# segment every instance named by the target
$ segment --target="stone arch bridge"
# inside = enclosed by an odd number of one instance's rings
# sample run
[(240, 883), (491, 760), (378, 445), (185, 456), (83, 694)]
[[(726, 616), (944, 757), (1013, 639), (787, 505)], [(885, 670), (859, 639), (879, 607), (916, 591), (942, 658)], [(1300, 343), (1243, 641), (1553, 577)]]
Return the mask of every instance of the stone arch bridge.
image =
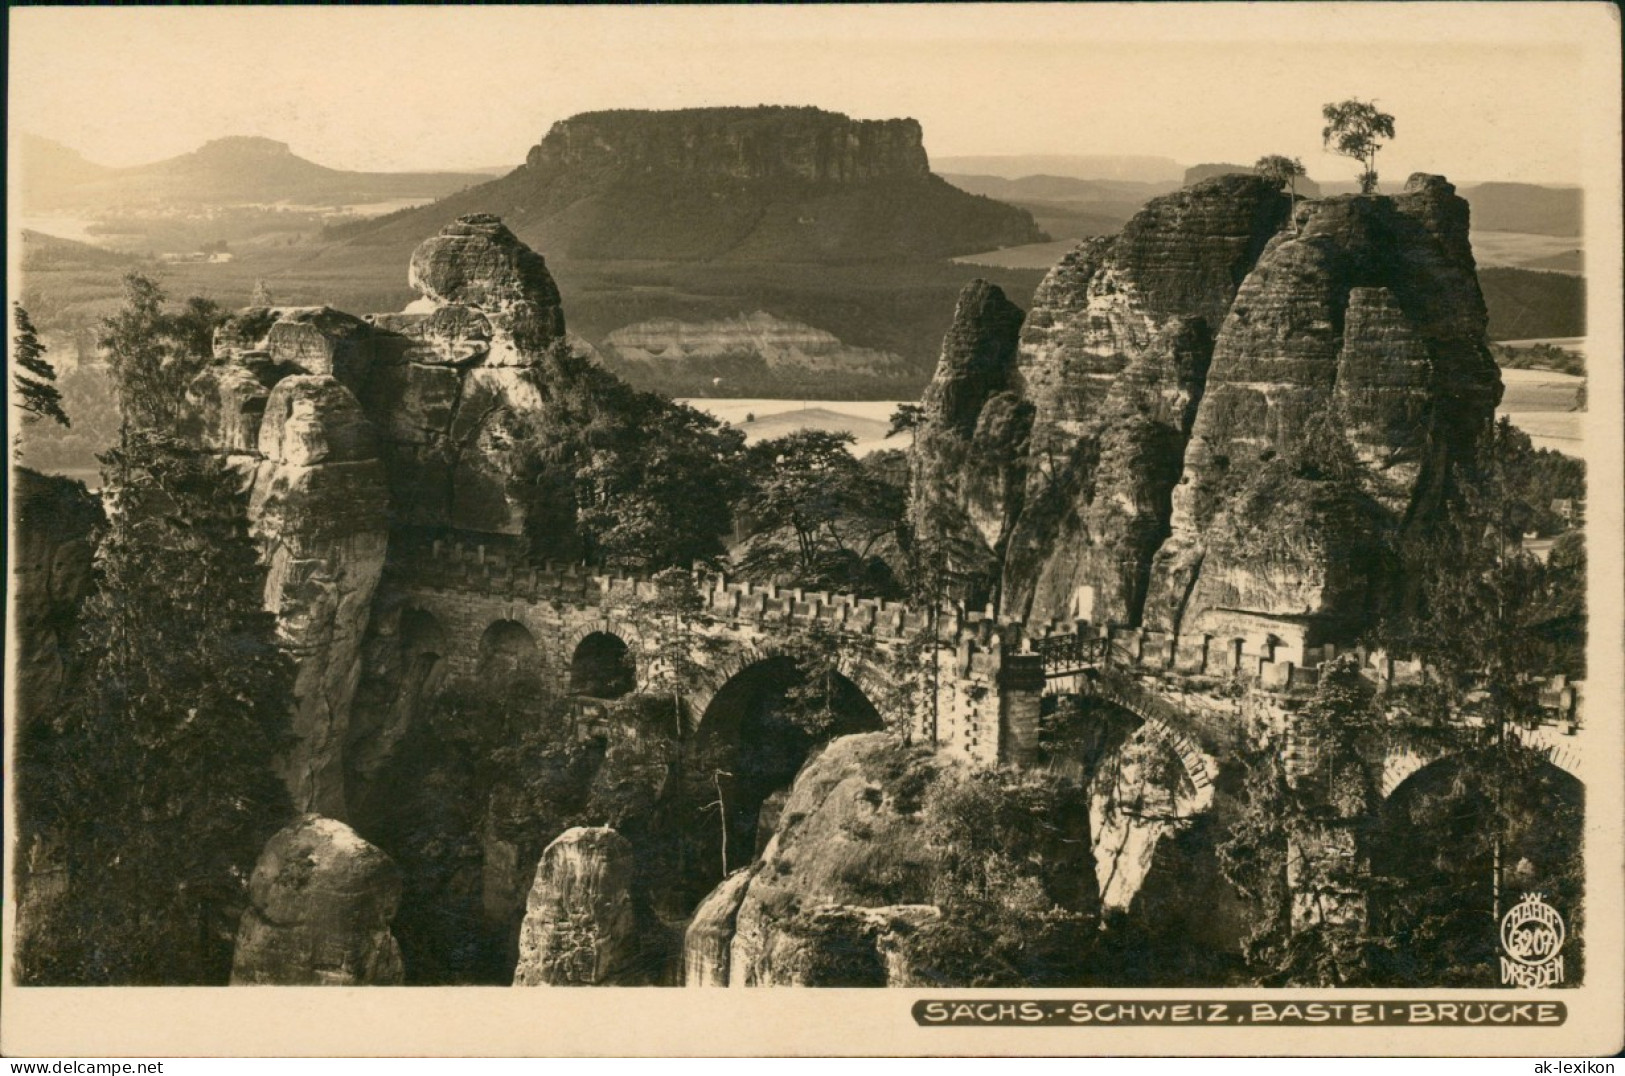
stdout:
[[(797, 632), (820, 632), (837, 640), (837, 669), (867, 700), (887, 726), (976, 762), (1030, 764), (1038, 760), (1045, 697), (1090, 696), (1130, 715), (1177, 756), (1194, 790), (1193, 807), (1209, 806), (1220, 769), (1262, 727), (1284, 732), (1290, 745), (1293, 714), (1314, 690), (1322, 664), (1354, 653), (1365, 676), (1381, 688), (1415, 681), (1425, 675), (1420, 666), (1351, 647), (1284, 648), (1275, 636), (1175, 639), (1161, 632), (1078, 621), (1037, 625), (997, 622), (989, 612), (944, 605), (936, 618), (910, 604), (697, 576), (702, 607), (680, 627), (708, 640), (693, 650), (694, 676), (686, 695), (700, 723), (727, 684), (785, 653), (783, 643)], [(599, 686), (619, 676), (620, 694), (646, 683), (658, 642), (676, 621), (652, 609), (657, 590), (649, 579), (594, 574), (578, 566), (521, 567), (484, 546), (434, 540), (394, 558), (379, 589), (373, 629), (407, 661), (429, 655), (443, 677), (478, 677), (491, 661), (528, 664), (566, 694), (594, 696)], [(1522, 737), (1545, 751), (1553, 764), (1584, 781), (1579, 685), (1556, 682), (1544, 692), (1549, 722)], [(1381, 763), (1384, 795), (1444, 753), (1395, 747)], [(1251, 684), (1244, 703), (1237, 685)]]

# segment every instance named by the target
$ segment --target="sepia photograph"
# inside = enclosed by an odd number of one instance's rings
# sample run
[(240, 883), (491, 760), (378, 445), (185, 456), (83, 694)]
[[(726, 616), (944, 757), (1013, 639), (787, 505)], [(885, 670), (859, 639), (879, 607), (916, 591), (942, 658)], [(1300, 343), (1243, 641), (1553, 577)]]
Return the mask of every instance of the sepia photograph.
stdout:
[(3, 1051), (9, 1056), (732, 1054), (1610, 1054), (1625, 1046), (1625, 749), (1621, 731), (1620, 14), (1607, 3), (990, 5), (14, 8), (8, 12), (8, 501)]

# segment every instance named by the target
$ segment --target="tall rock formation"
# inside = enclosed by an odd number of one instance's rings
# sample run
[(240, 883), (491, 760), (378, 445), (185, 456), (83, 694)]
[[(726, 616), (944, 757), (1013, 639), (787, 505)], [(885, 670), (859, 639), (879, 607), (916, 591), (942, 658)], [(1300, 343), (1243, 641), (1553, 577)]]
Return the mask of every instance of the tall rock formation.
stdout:
[(1398, 584), (1384, 555), (1403, 529), (1431, 521), (1453, 464), (1470, 459), (1478, 432), (1490, 421), (1502, 389), (1485, 340), (1486, 315), (1468, 239), (1468, 206), (1442, 177), (1418, 174), (1396, 198), (1348, 196), (1309, 204), (1298, 212), (1298, 229), (1275, 237), (1242, 287), (1219, 334), (1173, 507), (1170, 538), (1157, 555), (1146, 619), (1150, 625), (1177, 629), (1185, 639), (1286, 631), (1301, 623), (1304, 637), (1348, 638), (1369, 624)]
[(567, 985), (630, 985), (624, 981), (637, 957), (638, 941), (631, 896), (633, 853), (631, 843), (608, 827), (578, 827), (566, 831), (548, 846), (536, 871), (519, 940), (519, 959), (514, 978), (514, 986)]
[(232, 985), (399, 985), (404, 981), (400, 950), (389, 928), (402, 893), (400, 875), (390, 858), (342, 823), (309, 814), (273, 836), (257, 862), (249, 882), (250, 904), (240, 922), (231, 977)]
[(29, 742), (56, 706), (64, 700), (73, 665), (73, 649), (83, 602), (93, 590), (93, 538), (104, 516), (98, 499), (81, 482), (16, 466), (12, 471), (12, 662), (8, 669), (7, 713), (17, 746), (11, 761), (11, 775), (25, 795), (18, 799), (12, 834), (14, 853), (13, 894), (16, 910), (13, 950), (20, 979), (30, 962), (35, 939), (51, 937), (54, 917), (67, 891), (67, 873), (60, 847), (50, 833), (50, 817), (36, 817), (33, 809), (44, 773), (31, 772)]
[[(1348, 196), (1299, 205), (1293, 225), (1279, 185), (1250, 175), (1224, 175), (1151, 202), (1114, 238), (1084, 241), (1052, 270), (1036, 294), (1013, 360), (996, 381), (971, 377), (957, 355), (975, 335), (985, 290), (974, 284), (956, 314), (914, 454), (915, 526), (923, 541), (977, 554), (968, 561), (998, 564), (1000, 616), (1035, 623), (1076, 618), (1157, 627), (1196, 645), (1205, 637), (1272, 635), (1289, 646), (1354, 635), (1372, 620), (1392, 583), (1384, 554), (1401, 529), (1429, 518), (1453, 461), (1464, 459), (1499, 397), (1499, 381), (1484, 340), (1485, 315), (1467, 235), (1467, 206), (1442, 178), (1418, 175), (1398, 197)], [(1021, 412), (1031, 415), (1025, 439), (976, 441), (984, 423)]]
[(364, 319), (327, 308), (248, 308), (217, 330), (214, 362), (191, 385), (201, 443), (239, 465), (251, 483), (250, 522), (269, 566), (265, 605), (278, 616), (279, 634), (297, 660), (295, 744), (283, 766), (297, 808), (347, 818), (344, 748), (353, 737), (350, 712), (362, 674), (361, 652), (392, 535), (416, 526), (501, 536), (521, 536), (538, 497), (518, 487), (523, 443), (551, 395), (589, 392), (558, 366), (553, 349), (565, 336), (559, 293), (543, 261), (494, 217), (471, 214), (422, 243), (410, 263), (410, 279), (421, 295), (410, 311)]
[[(752, 987), (969, 986), (975, 957), (942, 964), (942, 946), (996, 948), (993, 933), (1034, 940), (1032, 908), (1051, 916), (1037, 933), (1056, 928), (1057, 919), (1097, 914), (1100, 900), (1090, 861), (1088, 792), (1077, 782), (966, 765), (921, 743), (906, 744), (891, 733), (867, 733), (834, 738), (798, 772), (770, 838), (751, 868), (729, 875), (700, 903), (688, 925), (683, 952), (687, 985)], [(1045, 824), (1013, 839), (1009, 819), (990, 817), (985, 806), (1006, 796), (1041, 797)], [(991, 906), (1009, 914), (992, 933), (971, 909)], [(965, 865), (996, 861), (1005, 852), (1002, 866), (981, 874)], [(968, 823), (985, 834), (973, 850), (963, 828)]]
[(516, 171), (423, 209), (356, 230), (353, 242), (370, 245), (415, 241), (429, 222), (476, 210), (499, 213), (514, 223), (523, 239), (570, 258), (771, 261), (845, 261), (944, 256), (1036, 241), (1042, 236), (1027, 211), (961, 191), (930, 172), (919, 123), (911, 119), (857, 120), (817, 108), (763, 107), (650, 111), (626, 110), (583, 113), (555, 124)]
[(542, 257), (517, 240), (498, 218), (475, 213), (458, 219), (421, 244), (411, 258), (409, 279), (421, 296), (402, 314), (373, 317), (378, 361), (362, 399), (384, 438), (396, 523), (515, 535), (525, 532), (525, 506), (512, 488), (525, 418), (542, 410), (550, 373), (544, 369), (552, 345), (564, 340), (565, 326), (558, 290)]
[[(1148, 202), (1116, 238), (1087, 240), (1061, 260), (1040, 285), (998, 392), (974, 421), (1009, 433), (972, 446), (973, 472), (1000, 476), (957, 498), (967, 514), (984, 521), (972, 535), (946, 512), (921, 533), (946, 545), (980, 544), (991, 553), (989, 521), (1002, 520), (1003, 555), (997, 566), (1000, 615), (1037, 621), (1078, 616), (1131, 622), (1139, 615), (1149, 562), (1166, 524), (1168, 492), (1179, 476), (1183, 444), (1202, 385), (1212, 336), (1239, 284), (1287, 213), (1286, 199), (1272, 183), (1253, 176), (1228, 176)], [(936, 382), (927, 392), (927, 426), (916, 449), (915, 482), (944, 471), (933, 452), (956, 447), (930, 402), (957, 378), (946, 356), (965, 331), (957, 317)]]
[(925, 840), (921, 809), (923, 796), (952, 767), (926, 751), (906, 748), (884, 732), (838, 737), (802, 769), (793, 784), (775, 832), (752, 871), (731, 876), (699, 906), (686, 939), (688, 981), (720, 984), (725, 969), (729, 986), (879, 986), (889, 982), (884, 940), (937, 913), (930, 903), (942, 852)]
[(1005, 543), (1022, 506), (1025, 455), (1034, 407), (1009, 391), (1024, 314), (997, 286), (977, 279), (962, 290), (934, 377), (922, 400), (923, 415), (916, 431), (912, 462), (911, 522), (916, 534), (926, 539), (948, 575), (951, 590), (974, 605), (986, 602), (997, 584)]
[(388, 507), (383, 466), (378, 458), (372, 430), (354, 396), (333, 376), (301, 374), (283, 378), (269, 394), (258, 436), (259, 461), (255, 468), (249, 506), (250, 523), (268, 564), (264, 606), (277, 617), (279, 635), (296, 662), (292, 729), (299, 746), (283, 761), (284, 775), (296, 809), (344, 817), (346, 810), (343, 757), (351, 704), (360, 675), (360, 649), (386, 554)]

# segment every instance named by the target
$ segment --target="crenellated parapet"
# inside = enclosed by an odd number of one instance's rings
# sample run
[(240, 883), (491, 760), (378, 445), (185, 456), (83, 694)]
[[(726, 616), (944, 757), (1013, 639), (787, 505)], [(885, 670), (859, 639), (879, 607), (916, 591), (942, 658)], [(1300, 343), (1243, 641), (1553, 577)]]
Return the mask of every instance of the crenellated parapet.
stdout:
[[(1435, 674), (1416, 661), (1400, 660), (1377, 649), (1328, 643), (1308, 647), (1283, 624), (1277, 632), (1261, 624), (1245, 634), (1183, 638), (1158, 629), (1074, 620), (1028, 624), (998, 621), (991, 608), (969, 609), (962, 603), (943, 603), (934, 617), (911, 603), (794, 588), (697, 572), (694, 577), (701, 603), (696, 617), (727, 636), (773, 639), (794, 632), (819, 632), (898, 654), (913, 647), (920, 662), (934, 649), (936, 682), (952, 684), (963, 704), (944, 709), (940, 699), (933, 715), (938, 742), (973, 757), (1002, 762), (1036, 751), (1035, 729), (1013, 729), (1009, 706), (994, 725), (979, 700), (1027, 694), (1037, 698), (1064, 680), (1076, 685), (1109, 671), (1132, 680), (1147, 697), (1223, 696), (1245, 686), (1284, 713), (1297, 708), (1315, 689), (1327, 664), (1353, 659), (1362, 677), (1380, 691), (1425, 683)], [(548, 607), (554, 616), (634, 625), (654, 618), (658, 591), (652, 578), (594, 571), (577, 563), (530, 565), (501, 544), (439, 539), (392, 555), (390, 574), (407, 588), (436, 590), (481, 602), (488, 608)], [(1555, 722), (1577, 723), (1581, 685), (1553, 681), (1541, 698)]]

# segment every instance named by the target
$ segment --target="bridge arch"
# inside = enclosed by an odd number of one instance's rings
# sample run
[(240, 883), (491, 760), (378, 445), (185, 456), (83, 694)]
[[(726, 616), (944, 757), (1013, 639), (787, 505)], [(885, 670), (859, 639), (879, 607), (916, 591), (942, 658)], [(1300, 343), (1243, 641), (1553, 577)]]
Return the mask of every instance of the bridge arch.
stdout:
[(1046, 686), (1046, 695), (1069, 695), (1114, 708), (1138, 720), (1144, 736), (1165, 745), (1177, 758), (1193, 789), (1198, 810), (1205, 810), (1211, 805), (1220, 767), (1214, 752), (1197, 729), (1197, 723), (1179, 707), (1158, 698), (1132, 682), (1124, 679), (1079, 675), (1049, 682)]
[[(1523, 745), (1542, 751), (1548, 762), (1577, 780), (1584, 781), (1580, 769), (1582, 757), (1579, 744), (1573, 737), (1564, 736), (1555, 725), (1543, 725), (1538, 728), (1510, 730)], [(1388, 799), (1411, 777), (1422, 769), (1462, 752), (1458, 750), (1412, 746), (1405, 746), (1389, 750), (1383, 761), (1383, 771), (1380, 785), (1383, 798)]]
[(1168, 842), (1179, 842), (1184, 831), (1212, 808), (1219, 767), (1213, 753), (1197, 736), (1187, 715), (1130, 684), (1080, 675), (1047, 684), (1049, 701), (1069, 701), (1075, 706), (1068, 729), (1064, 706), (1051, 705), (1048, 734), (1041, 745), (1051, 767), (1071, 770), (1090, 787), (1090, 826), (1096, 881), (1104, 907), (1127, 911), (1148, 883)]
[(581, 637), (569, 650), (568, 690), (572, 694), (601, 699), (621, 698), (637, 688), (637, 666), (628, 642), (618, 634), (604, 629), (584, 632)]
[[(905, 709), (895, 689), (895, 679), (869, 662), (843, 651), (835, 653), (835, 671), (856, 687), (875, 710), (886, 727), (901, 729), (906, 727), (911, 716)], [(793, 655), (779, 647), (747, 645), (731, 652), (710, 666), (691, 688), (688, 697), (694, 713), (703, 717), (722, 688), (752, 666), (782, 658), (793, 660)]]
[(483, 633), (477, 651), (476, 674), (482, 680), (509, 680), (521, 675), (534, 674), (540, 670), (541, 652), (531, 631), (520, 622), (510, 619), (499, 619), (492, 622)]
[[(1386, 883), (1373, 891), (1371, 911), (1374, 929), (1404, 942), (1402, 958), (1386, 973), (1395, 986), (1435, 983), (1460, 969), (1494, 969), (1498, 950), (1495, 909), (1503, 911), (1527, 893), (1540, 892), (1574, 930), (1583, 915), (1585, 785), (1550, 758), (1527, 752), (1497, 760), (1495, 746), (1484, 746), (1441, 756), (1413, 770), (1382, 801), (1370, 843), (1370, 870)], [(1579, 980), (1582, 954), (1577, 946), (1564, 951), (1570, 980)], [(1480, 985), (1479, 981), (1462, 979), (1457, 985)], [(1492, 970), (1482, 984), (1494, 985)]]
[[(714, 819), (699, 835), (707, 850), (700, 859), (720, 879), (724, 860), (728, 870), (750, 862), (756, 852), (759, 834), (775, 820), (766, 805), (771, 797), (786, 792), (802, 766), (821, 744), (841, 735), (882, 730), (886, 722), (863, 688), (837, 668), (824, 684), (809, 684), (794, 658), (783, 654), (765, 654), (752, 661), (730, 662), (733, 672), (705, 701), (692, 742), (690, 767), (721, 799), (725, 823), (719, 828)], [(810, 709), (797, 710), (796, 695), (810, 690)], [(724, 827), (726, 832), (726, 857), (722, 848)]]

